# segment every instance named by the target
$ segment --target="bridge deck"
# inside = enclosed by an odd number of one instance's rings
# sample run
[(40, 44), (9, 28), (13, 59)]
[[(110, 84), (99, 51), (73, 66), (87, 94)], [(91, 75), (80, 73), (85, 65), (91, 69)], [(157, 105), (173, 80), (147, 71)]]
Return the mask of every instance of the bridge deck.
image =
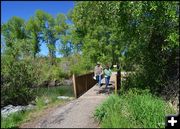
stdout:
[[(107, 92), (98, 92), (100, 91), (104, 91), (105, 85), (104, 85), (100, 88), (96, 85), (95, 85), (84, 94), (77, 99), (68, 103), (65, 105), (56, 109), (48, 114), (48, 117), (41, 120), (35, 127), (37, 128), (41, 127), (39, 128), (96, 128), (98, 127), (98, 123), (93, 117), (93, 113), (98, 105), (100, 105), (108, 96)], [(114, 78), (115, 80), (114, 74), (116, 73), (113, 73), (112, 77), (111, 75), (110, 83), (112, 84), (110, 89), (112, 89), (114, 86)], [(102, 83), (105, 83), (105, 79), (104, 80), (103, 78)]]

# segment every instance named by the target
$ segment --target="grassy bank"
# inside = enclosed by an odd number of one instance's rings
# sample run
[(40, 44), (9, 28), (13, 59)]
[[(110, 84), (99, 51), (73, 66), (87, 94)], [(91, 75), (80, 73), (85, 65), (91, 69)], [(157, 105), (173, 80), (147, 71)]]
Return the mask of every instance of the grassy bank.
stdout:
[(70, 100), (64, 100), (56, 98), (59, 96), (67, 96), (72, 97), (73, 95), (73, 91), (72, 87), (68, 86), (62, 86), (60, 87), (46, 88), (42, 88), (36, 89), (37, 95), (35, 102), (34, 102), (36, 106), (35, 109), (24, 111), (17, 112), (10, 115), (6, 118), (2, 118), (1, 116), (1, 128), (7, 128), (18, 127), (22, 124), (32, 120), (43, 115), (44, 114), (44, 110), (47, 110), (48, 108), (52, 108), (65, 103)]
[(100, 122), (100, 126), (103, 128), (135, 128), (133, 127), (140, 128), (155, 128), (159, 127), (163, 128), (164, 127), (163, 123), (165, 122), (165, 115), (170, 114), (175, 114), (175, 112), (165, 101), (160, 98), (153, 96), (146, 90), (142, 91), (135, 89), (133, 89), (119, 96), (117, 95), (112, 95), (101, 105), (97, 108), (94, 114), (95, 118), (99, 120)]

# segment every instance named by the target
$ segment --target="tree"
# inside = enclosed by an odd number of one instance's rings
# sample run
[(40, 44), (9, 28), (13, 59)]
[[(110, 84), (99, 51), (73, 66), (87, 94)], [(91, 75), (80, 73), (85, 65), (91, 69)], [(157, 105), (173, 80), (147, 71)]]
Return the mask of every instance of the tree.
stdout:
[[(109, 58), (112, 64), (122, 61), (121, 63), (125, 64), (129, 70), (136, 71), (138, 77), (136, 81), (136, 86), (141, 86), (141, 88), (148, 87), (150, 88), (152, 92), (156, 91), (159, 93), (163, 88), (165, 83), (169, 81), (170, 74), (168, 69), (173, 66), (172, 63), (167, 62), (175, 62), (175, 60), (178, 56), (179, 44), (178, 45), (179, 35), (178, 37), (179, 29), (178, 31), (179, 26), (178, 22), (179, 14), (178, 9), (179, 7), (178, 2), (160, 2), (156, 1), (150, 2), (125, 2), (121, 1), (107, 2), (100, 1), (96, 2), (91, 2), (77, 2), (72, 14), (72, 20), (78, 33), (82, 40), (82, 51), (84, 56), (85, 54), (87, 59), (93, 62), (100, 60), (104, 63), (109, 62)], [(176, 71), (178, 65), (176, 62)], [(175, 74), (178, 72), (173, 72)]]
[(24, 20), (18, 17), (15, 17), (15, 16), (11, 18), (7, 23), (3, 24), (2, 25), (2, 32), (1, 30), (3, 37), (4, 35), (4, 42), (6, 47), (5, 49), (5, 53), (9, 53), (10, 54), (16, 59), (18, 59), (19, 58), (21, 54), (20, 54), (22, 51), (21, 46), (23, 45), (27, 45), (25, 46), (29, 45), (24, 42), (23, 41), (27, 39), (27, 36), (25, 30), (25, 24)]
[(41, 31), (40, 36), (42, 40), (43, 41), (45, 42), (48, 48), (49, 52), (49, 57), (51, 61), (51, 64), (53, 64), (53, 60), (55, 57), (56, 48), (55, 44), (57, 39), (55, 35), (55, 23), (54, 19), (51, 15), (47, 13), (42, 11), (43, 10), (37, 10), (35, 14), (35, 17), (38, 25), (40, 25)]
[(36, 17), (31, 17), (26, 24), (26, 28), (27, 34), (29, 39), (31, 39), (31, 41), (34, 47), (33, 48), (33, 57), (35, 58), (37, 53), (40, 52), (40, 40), (41, 42), (40, 38), (41, 28), (40, 23), (39, 25)]
[(59, 51), (61, 55), (62, 54), (65, 57), (69, 56), (71, 54), (73, 47), (73, 46), (70, 40), (70, 34), (69, 30), (70, 32), (69, 28), (70, 26), (66, 23), (67, 17), (63, 14), (58, 14), (55, 20), (56, 21), (56, 25), (55, 28), (58, 38), (59, 36), (60, 42), (60, 47)]

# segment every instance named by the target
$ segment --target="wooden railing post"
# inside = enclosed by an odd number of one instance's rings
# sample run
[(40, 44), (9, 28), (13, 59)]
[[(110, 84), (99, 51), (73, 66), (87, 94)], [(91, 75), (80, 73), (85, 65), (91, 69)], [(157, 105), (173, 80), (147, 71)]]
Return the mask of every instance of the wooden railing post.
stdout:
[(87, 74), (78, 76), (75, 76), (73, 73), (72, 81), (73, 79), (73, 84), (74, 94), (76, 98), (77, 98), (87, 91), (88, 90), (93, 86), (94, 86), (96, 82), (97, 81), (93, 80), (93, 73), (91, 73)]
[(77, 98), (77, 94), (76, 81), (75, 75), (73, 73), (73, 86), (75, 98)]
[(117, 74), (115, 74), (115, 94), (117, 94)]
[(118, 95), (121, 87), (121, 69), (119, 63), (117, 66), (117, 72), (115, 80), (115, 93), (118, 93)]
[(117, 79), (118, 85), (117, 89), (119, 90), (121, 85), (121, 69), (119, 65), (118, 66), (117, 77), (118, 81)]
[(88, 88), (87, 87), (87, 76), (85, 76), (85, 82), (86, 92)]

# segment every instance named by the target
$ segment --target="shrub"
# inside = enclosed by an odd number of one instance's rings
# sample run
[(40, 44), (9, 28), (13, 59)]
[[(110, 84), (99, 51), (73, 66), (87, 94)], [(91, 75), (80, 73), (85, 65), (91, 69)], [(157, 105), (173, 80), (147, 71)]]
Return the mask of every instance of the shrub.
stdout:
[[(151, 128), (164, 127), (161, 123), (166, 122), (164, 121), (166, 113), (167, 114), (174, 114), (175, 112), (167, 103), (160, 98), (156, 97), (149, 93), (149, 90), (139, 90), (134, 88), (126, 92), (120, 96), (115, 95), (111, 95), (104, 103), (97, 108), (94, 114), (95, 118), (97, 118), (100, 122), (101, 120), (101, 127), (106, 128), (134, 128), (132, 127), (141, 128)], [(131, 121), (130, 123), (128, 122)]]
[(36, 80), (33, 69), (33, 65), (27, 60), (20, 60), (18, 61), (10, 57), (5, 60), (3, 60), (2, 67), (2, 75), (4, 79), (4, 81), (2, 85), (1, 86), (1, 106), (3, 106), (7, 104), (11, 104), (16, 105), (21, 104), (19, 105), (24, 105), (28, 104), (28, 102), (34, 98), (33, 92), (30, 88), (35, 82)]

